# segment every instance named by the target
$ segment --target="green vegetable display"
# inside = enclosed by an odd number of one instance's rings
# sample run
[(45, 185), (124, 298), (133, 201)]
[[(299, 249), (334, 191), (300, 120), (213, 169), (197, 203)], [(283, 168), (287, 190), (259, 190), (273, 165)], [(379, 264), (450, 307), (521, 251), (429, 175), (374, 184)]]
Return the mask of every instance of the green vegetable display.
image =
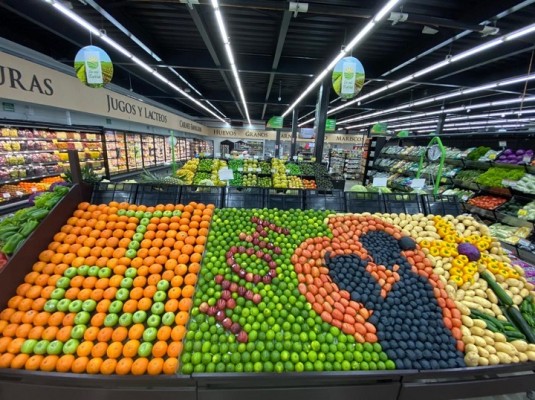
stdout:
[(467, 182), (472, 182), (476, 179), (481, 175), (481, 171), (477, 170), (472, 170), (469, 169), (461, 171), (455, 176), (455, 179), (460, 181)]
[(504, 186), (502, 182), (503, 180), (518, 181), (525, 175), (525, 171), (523, 169), (496, 167), (492, 167), (487, 171), (479, 176), (475, 181), (479, 184), (488, 187), (503, 188)]
[(469, 160), (476, 161), (487, 153), (492, 148), (484, 146), (480, 146), (468, 154), (466, 158)]

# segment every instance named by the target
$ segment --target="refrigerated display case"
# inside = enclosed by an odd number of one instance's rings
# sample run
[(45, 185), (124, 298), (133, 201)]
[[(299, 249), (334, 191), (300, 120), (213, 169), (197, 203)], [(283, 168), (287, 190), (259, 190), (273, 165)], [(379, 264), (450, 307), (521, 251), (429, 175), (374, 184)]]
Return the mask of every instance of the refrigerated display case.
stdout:
[(142, 143), (140, 134), (127, 133), (126, 135), (127, 155), (129, 173), (135, 170), (143, 169)]
[(155, 149), (156, 165), (162, 165), (166, 163), (166, 161), (170, 161), (171, 160), (166, 160), (166, 148), (167, 144), (166, 141), (166, 137), (162, 136), (155, 136), (154, 139), (155, 145)]
[(144, 168), (150, 168), (156, 166), (156, 158), (154, 140), (154, 135), (142, 135), (142, 152), (143, 164)]
[(105, 131), (105, 139), (107, 154), (108, 162), (108, 166), (110, 175), (113, 175), (129, 171), (128, 170), (126, 150), (125, 134), (123, 133), (111, 131)]

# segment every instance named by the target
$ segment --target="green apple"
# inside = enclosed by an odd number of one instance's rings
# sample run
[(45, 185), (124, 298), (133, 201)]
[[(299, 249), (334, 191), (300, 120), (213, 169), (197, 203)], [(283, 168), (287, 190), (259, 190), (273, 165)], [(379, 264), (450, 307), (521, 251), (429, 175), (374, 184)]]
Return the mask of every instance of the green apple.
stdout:
[(77, 275), (78, 273), (77, 268), (75, 267), (68, 267), (64, 272), (64, 276), (70, 279), (71, 279)]
[(120, 284), (121, 288), (123, 288), (128, 289), (132, 287), (133, 283), (133, 279), (128, 277), (124, 277), (126, 278), (123, 278)]
[(123, 305), (123, 301), (117, 300), (115, 300), (110, 304), (109, 309), (108, 311), (111, 313), (116, 314), (122, 311)]
[(59, 300), (64, 299), (65, 291), (65, 289), (61, 288), (56, 288), (56, 289), (52, 291), (51, 296), (50, 294), (51, 299)]
[(172, 312), (166, 312), (162, 317), (162, 322), (164, 325), (171, 326), (175, 321), (175, 314)]
[(161, 290), (157, 290), (159, 291), (156, 291), (153, 297), (153, 300), (156, 302), (163, 302), (165, 301), (167, 296), (165, 292)]
[(108, 278), (112, 275), (112, 271), (111, 269), (107, 267), (102, 267), (104, 268), (100, 268), (98, 272), (98, 277), (101, 278)]
[(166, 292), (169, 288), (170, 284), (169, 285), (169, 281), (165, 280), (160, 280), (157, 285), (157, 289), (158, 291), (162, 291)]
[(119, 325), (126, 327), (131, 325), (133, 320), (133, 316), (132, 313), (125, 313), (120, 316), (119, 321), (118, 320)]
[(62, 342), (58, 340), (52, 340), (47, 347), (47, 353), (50, 355), (57, 355), (61, 353), (63, 348), (63, 342)]
[(115, 298), (116, 296), (116, 299), (122, 302), (126, 301), (129, 297), (129, 293), (128, 289), (124, 288), (120, 288), (117, 292)]
[(45, 340), (40, 340), (35, 346), (33, 349), (33, 353), (39, 355), (43, 355), (47, 353), (47, 348), (50, 342), (51, 341)]
[(87, 265), (83, 265), (79, 267), (78, 266), (77, 271), (78, 275), (83, 276), (87, 276), (89, 268), (91, 268)]
[(68, 312), (69, 306), (71, 302), (71, 300), (64, 298), (57, 302), (57, 310), (63, 312)]
[(121, 216), (125, 215), (127, 211), (123, 209), (120, 209), (117, 211), (117, 215), (120, 216)]
[(82, 300), (76, 299), (69, 304), (69, 309), (68, 307), (69, 312), (76, 313), (80, 312), (82, 309), (82, 304), (83, 304)]
[(140, 242), (133, 240), (135, 241), (131, 241), (128, 246), (128, 249), (138, 250), (140, 246)]
[(154, 327), (150, 327), (146, 329), (145, 330), (143, 334), (143, 341), (146, 342), (151, 342), (155, 340), (157, 336), (157, 329)]
[(153, 215), (153, 216), (157, 218), (161, 218), (163, 216), (163, 212), (158, 210), (154, 212)]
[(142, 211), (136, 211), (134, 215), (135, 217), (139, 219), (143, 218), (143, 216), (144, 212)]
[(181, 216), (182, 214), (183, 213), (179, 210), (174, 210), (172, 213), (173, 216)]
[(153, 314), (160, 315), (164, 313), (165, 309), (164, 303), (162, 302), (156, 302), (152, 305), (151, 309), (151, 313)]
[(64, 289), (69, 288), (70, 284), (70, 279), (66, 277), (62, 277), (57, 280), (56, 285), (57, 288), (62, 288)]
[(141, 233), (135, 233), (132, 238), (133, 241), (142, 242), (140, 241), (144, 240), (144, 235)]
[(116, 325), (117, 325), (119, 318), (117, 314), (108, 314), (105, 319), (104, 322), (104, 326), (108, 327), (112, 327)]
[(57, 310), (57, 306), (58, 300), (54, 299), (50, 299), (44, 304), (44, 308), (43, 306), (44, 311), (51, 313), (56, 311)]
[(32, 354), (36, 345), (38, 342), (37, 340), (33, 339), (29, 339), (25, 340), (21, 347), (21, 353), (26, 354)]
[(152, 212), (144, 212), (143, 217), (144, 218), (148, 219), (152, 218), (153, 214)]
[(159, 327), (161, 323), (161, 319), (159, 315), (156, 315), (152, 314), (154, 315), (149, 316), (147, 320), (147, 325), (150, 327)]
[(128, 268), (125, 272), (125, 277), (133, 279), (134, 278), (137, 276), (137, 270), (138, 269), (130, 267), (132, 268)]
[(92, 299), (88, 299), (84, 301), (82, 305), (82, 310), (87, 312), (91, 312), (95, 310), (97, 304), (95, 300)]
[(87, 328), (87, 326), (85, 325), (76, 325), (72, 328), (71, 333), (71, 338), (76, 339), (82, 339)]
[(125, 254), (126, 257), (132, 259), (136, 257), (137, 255), (137, 251), (133, 249), (128, 249)]
[(136, 233), (144, 234), (147, 230), (147, 227), (144, 225), (138, 225), (136, 229)]
[(79, 341), (76, 339), (69, 339), (63, 346), (63, 353), (66, 354), (75, 354), (78, 346), (79, 346)]
[(79, 312), (78, 312), (74, 319), (74, 320), (75, 325), (87, 325), (89, 322), (91, 318), (91, 314), (89, 312), (85, 311), (81, 311)]
[(137, 324), (138, 323), (142, 323), (146, 320), (147, 316), (147, 315), (146, 311), (141, 310), (137, 310), (133, 315), (133, 322)]
[(127, 210), (126, 212), (126, 216), (129, 217), (134, 217), (135, 215), (135, 211), (133, 210)]
[(152, 347), (153, 347), (152, 343), (146, 342), (144, 342), (139, 346), (138, 351), (138, 355), (141, 357), (148, 357), (151, 355), (152, 351)]
[(96, 266), (93, 266), (88, 269), (88, 275), (90, 276), (97, 277), (99, 272), (100, 268)]
[(171, 218), (173, 215), (172, 211), (167, 210), (163, 212), (163, 216), (169, 218)]

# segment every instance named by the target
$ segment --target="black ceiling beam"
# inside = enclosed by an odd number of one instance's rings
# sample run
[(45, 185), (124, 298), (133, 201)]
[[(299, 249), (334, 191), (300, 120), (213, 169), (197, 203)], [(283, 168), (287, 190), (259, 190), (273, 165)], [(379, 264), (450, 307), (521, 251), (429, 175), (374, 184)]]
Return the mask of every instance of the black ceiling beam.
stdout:
[(262, 110), (261, 119), (262, 120), (264, 119), (267, 106), (275, 76), (275, 72), (278, 68), (283, 49), (291, 19), (292, 14), (288, 11), (284, 11), (281, 23), (278, 38), (272, 65), (272, 72), (270, 73), (267, 90), (266, 89), (265, 103)]
[[(195, 7), (188, 7), (185, 4), (184, 7), (187, 7), (189, 12), (192, 19), (208, 50), (211, 57), (212, 61), (217, 67), (221, 67), (221, 62), (210, 37), (198, 12)], [(237, 97), (233, 87), (230, 83), (229, 79), (225, 71), (220, 71), (221, 76), (233, 98), (236, 105), (243, 119), (245, 119), (245, 114), (240, 105)], [(169, 63), (174, 64), (173, 61)], [(168, 60), (170, 58), (165, 58)]]

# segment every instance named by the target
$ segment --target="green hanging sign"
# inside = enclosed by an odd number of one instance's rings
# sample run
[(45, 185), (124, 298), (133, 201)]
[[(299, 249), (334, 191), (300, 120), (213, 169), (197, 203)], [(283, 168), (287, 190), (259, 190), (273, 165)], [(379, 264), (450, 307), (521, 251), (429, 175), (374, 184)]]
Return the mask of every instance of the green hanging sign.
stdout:
[(282, 129), (283, 125), (283, 117), (281, 116), (273, 116), (268, 120), (266, 124), (266, 128), (277, 129)]
[(371, 129), (371, 133), (374, 134), (378, 134), (383, 135), (387, 133), (387, 125), (384, 123), (378, 123), (374, 125), (373, 125)]
[(326, 121), (325, 131), (328, 132), (335, 132), (336, 130), (336, 119), (331, 119), (327, 118)]

